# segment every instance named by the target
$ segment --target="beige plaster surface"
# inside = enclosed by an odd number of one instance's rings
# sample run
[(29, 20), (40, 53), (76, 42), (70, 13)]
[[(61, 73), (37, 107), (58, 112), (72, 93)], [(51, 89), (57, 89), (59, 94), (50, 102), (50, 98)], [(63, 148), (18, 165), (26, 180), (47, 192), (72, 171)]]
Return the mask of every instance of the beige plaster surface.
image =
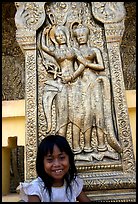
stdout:
[(20, 198), (19, 194), (15, 193), (12, 193), (8, 194), (4, 196), (2, 196), (2, 202), (17, 202), (21, 199)]

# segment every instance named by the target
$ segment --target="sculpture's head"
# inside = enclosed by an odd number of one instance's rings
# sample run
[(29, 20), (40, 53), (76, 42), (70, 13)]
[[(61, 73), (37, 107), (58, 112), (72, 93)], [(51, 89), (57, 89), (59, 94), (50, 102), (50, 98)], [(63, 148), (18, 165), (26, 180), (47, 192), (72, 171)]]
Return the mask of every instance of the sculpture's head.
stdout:
[(70, 41), (70, 35), (68, 30), (67, 27), (63, 26), (53, 26), (53, 27), (50, 32), (50, 36), (51, 40), (56, 44), (54, 45), (68, 44), (66, 45), (70, 46), (69, 39)]
[(55, 28), (55, 35), (54, 33), (55, 37), (55, 41), (56, 40), (58, 44), (65, 44), (67, 41), (67, 37), (64, 29), (60, 26), (59, 26)]
[(90, 32), (89, 28), (81, 24), (79, 24), (73, 31), (74, 38), (75, 36), (79, 44), (86, 44), (88, 39), (88, 36)]

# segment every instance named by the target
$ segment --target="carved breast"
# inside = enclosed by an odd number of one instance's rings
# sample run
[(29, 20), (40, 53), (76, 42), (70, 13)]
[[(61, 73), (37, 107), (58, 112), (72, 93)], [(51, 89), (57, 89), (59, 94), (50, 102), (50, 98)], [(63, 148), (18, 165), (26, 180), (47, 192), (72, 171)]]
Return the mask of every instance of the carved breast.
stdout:
[(81, 53), (85, 59), (90, 60), (92, 62), (96, 56), (96, 55), (95, 51), (88, 47), (87, 49), (83, 49), (82, 48)]
[(75, 55), (72, 49), (66, 48), (68, 49), (60, 49), (56, 50), (55, 56), (58, 62), (63, 62), (65, 59), (70, 60), (74, 60), (72, 59), (76, 56)]

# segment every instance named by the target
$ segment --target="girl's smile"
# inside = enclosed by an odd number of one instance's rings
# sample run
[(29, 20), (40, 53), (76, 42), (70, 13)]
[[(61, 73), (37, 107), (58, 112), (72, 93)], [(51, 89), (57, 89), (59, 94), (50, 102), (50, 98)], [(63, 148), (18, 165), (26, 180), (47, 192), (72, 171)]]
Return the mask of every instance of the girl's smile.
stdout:
[(68, 172), (70, 164), (69, 163), (69, 159), (68, 155), (64, 152), (61, 152), (59, 148), (55, 145), (54, 146), (52, 155), (50, 152), (44, 157), (44, 168), (46, 173), (54, 179), (53, 187), (54, 186), (62, 186), (64, 181), (63, 179), (66, 173)]

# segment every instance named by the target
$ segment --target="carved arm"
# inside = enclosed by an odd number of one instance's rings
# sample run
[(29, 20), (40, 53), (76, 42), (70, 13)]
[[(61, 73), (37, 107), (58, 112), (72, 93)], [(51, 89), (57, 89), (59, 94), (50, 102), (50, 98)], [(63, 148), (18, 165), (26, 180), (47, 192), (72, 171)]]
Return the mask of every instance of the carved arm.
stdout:
[(46, 44), (45, 39), (45, 35), (47, 35), (47, 33), (46, 28), (45, 28), (42, 33), (41, 42), (41, 46), (42, 50), (49, 54), (49, 55), (54, 56), (55, 56), (54, 52), (55, 48), (51, 47), (48, 47)]

